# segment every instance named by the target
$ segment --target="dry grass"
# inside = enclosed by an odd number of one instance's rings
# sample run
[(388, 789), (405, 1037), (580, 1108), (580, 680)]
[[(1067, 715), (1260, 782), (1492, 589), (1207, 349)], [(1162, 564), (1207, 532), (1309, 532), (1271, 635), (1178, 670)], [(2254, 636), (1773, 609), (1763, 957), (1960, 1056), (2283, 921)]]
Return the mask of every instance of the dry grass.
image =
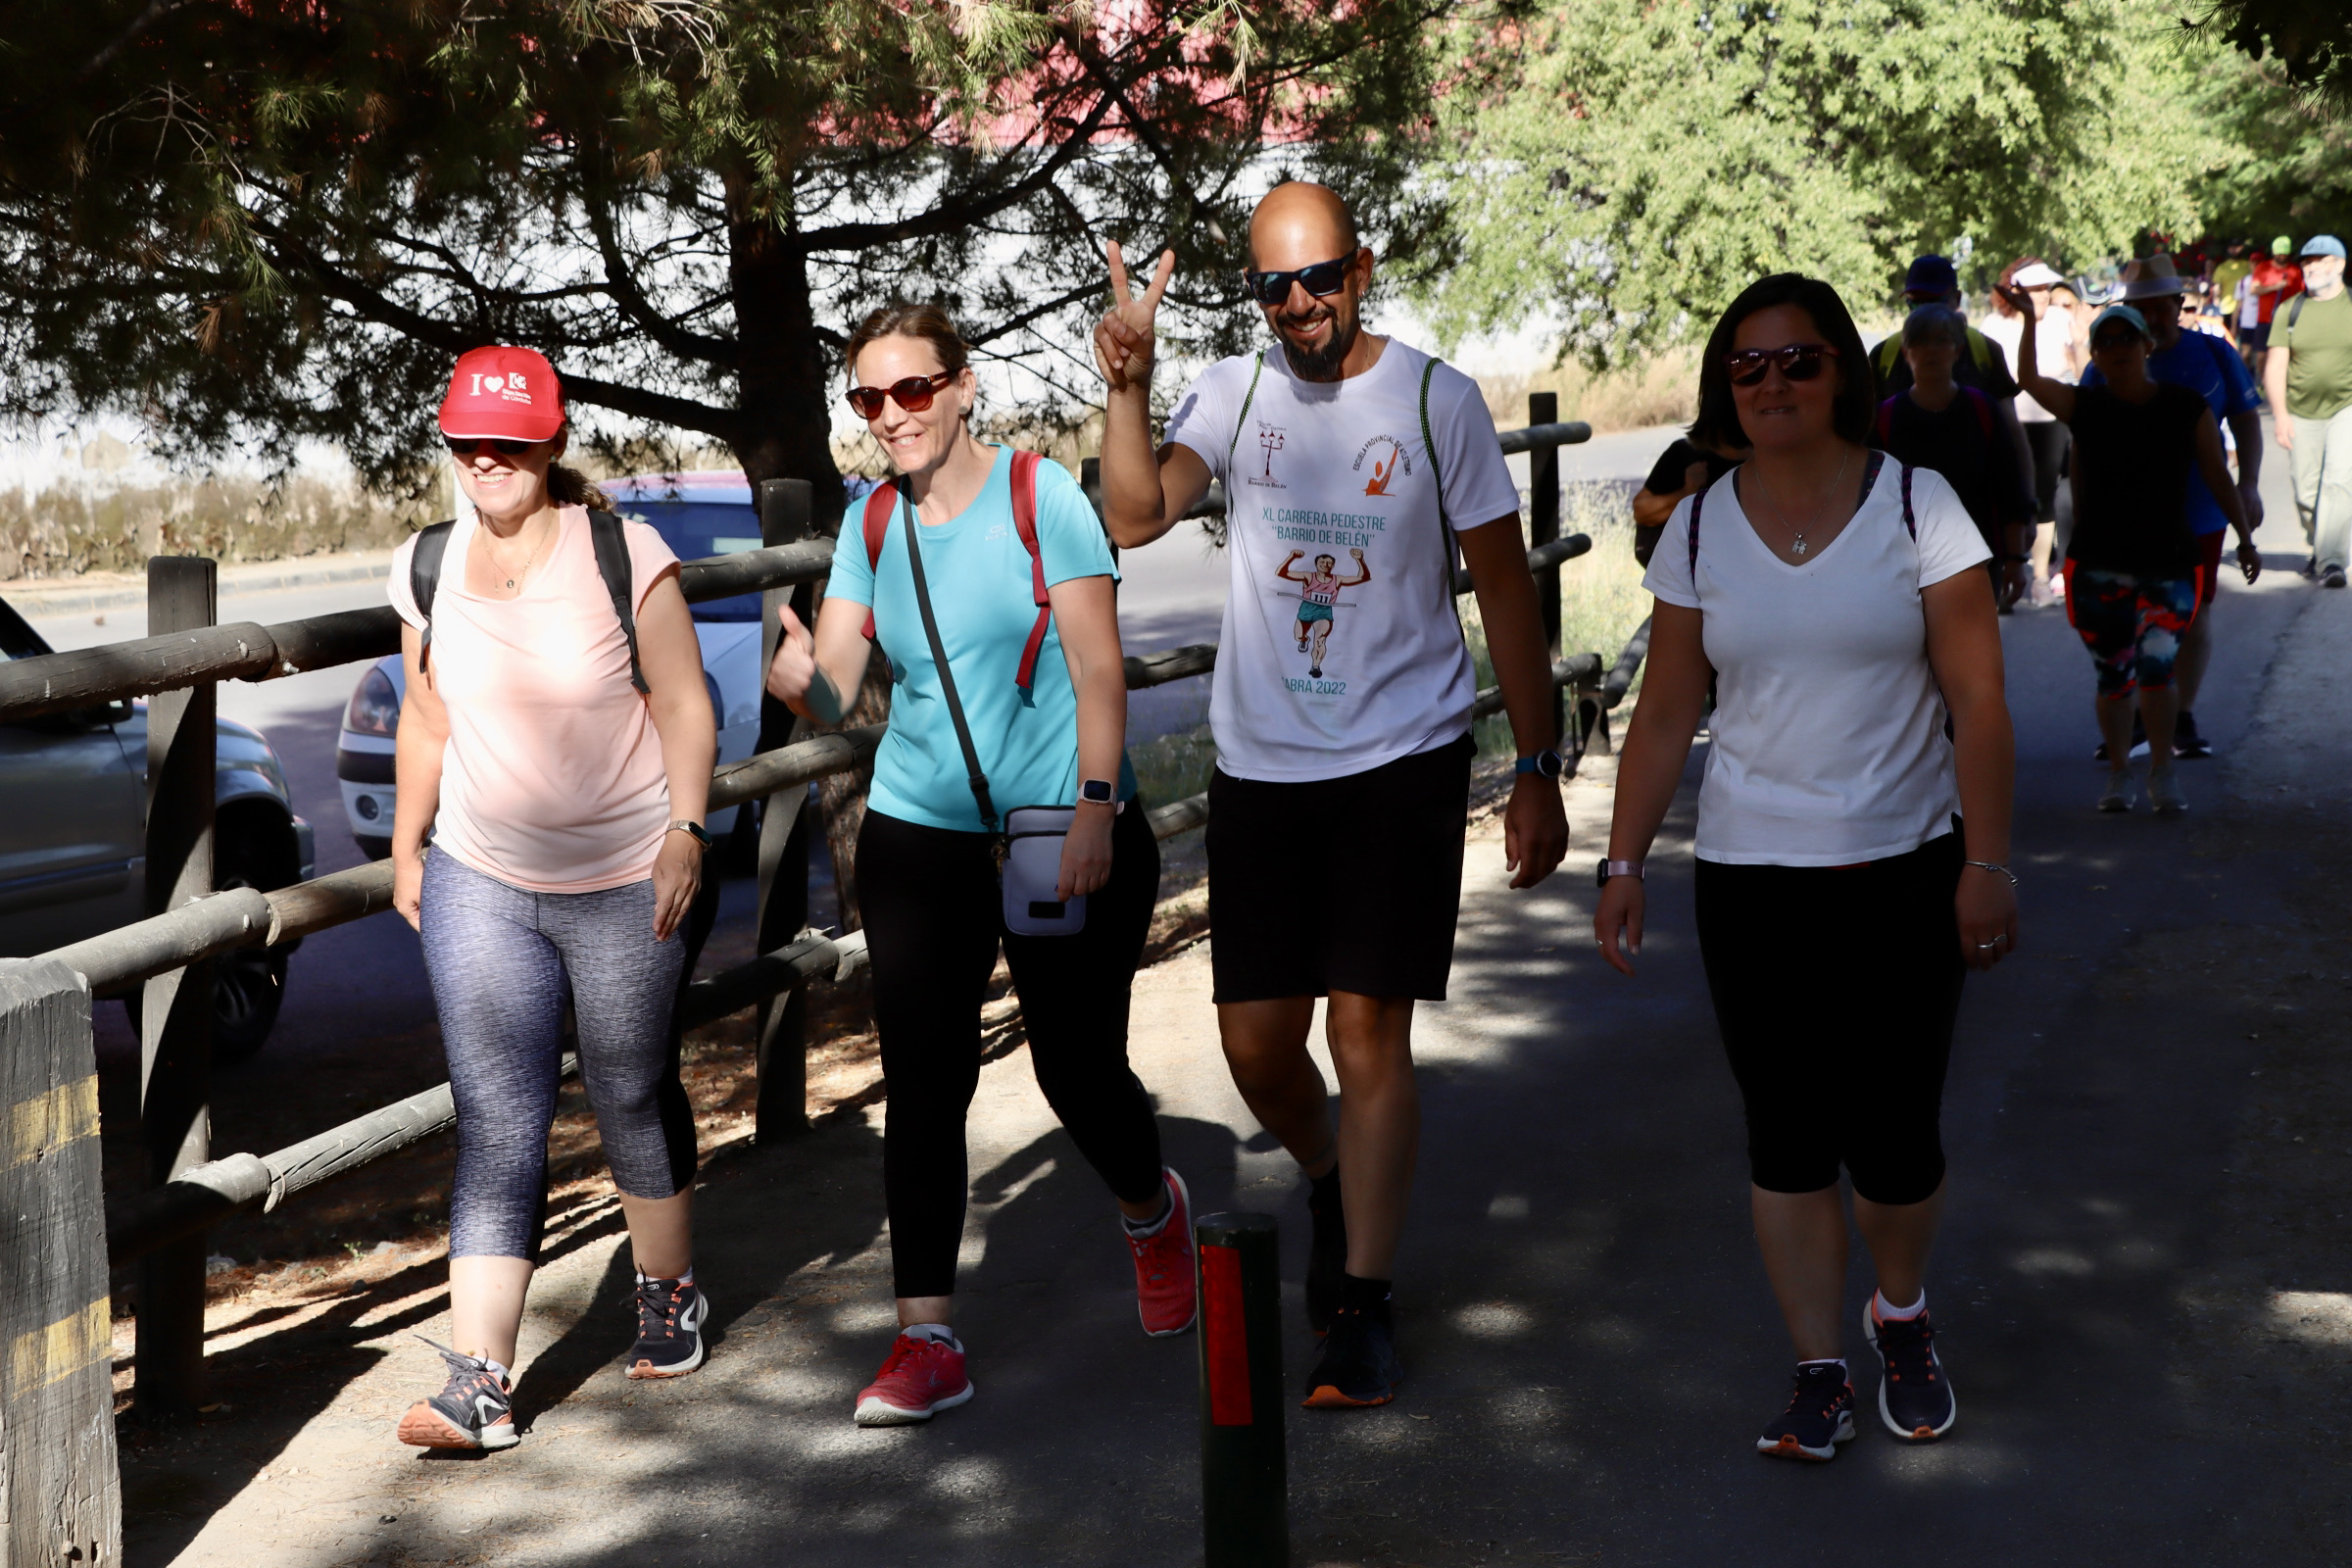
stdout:
[(212, 477), (166, 484), (87, 482), (55, 484), (38, 491), (0, 489), (0, 580), (66, 577), (92, 571), (137, 571), (156, 554), (203, 555), (224, 562), (276, 560), (318, 553), (384, 548), (399, 543), (416, 523), (432, 520), (426, 506), (393, 503), (321, 478), (296, 477), (274, 487), (251, 478)]
[(1482, 374), (1478, 379), (1497, 426), (1506, 429), (1525, 424), (1528, 394), (1548, 391), (1558, 395), (1561, 420), (1584, 420), (1597, 432), (1687, 422), (1695, 413), (1698, 354), (1694, 348), (1673, 349), (1636, 368), (1595, 376), (1573, 362), (1548, 368)]

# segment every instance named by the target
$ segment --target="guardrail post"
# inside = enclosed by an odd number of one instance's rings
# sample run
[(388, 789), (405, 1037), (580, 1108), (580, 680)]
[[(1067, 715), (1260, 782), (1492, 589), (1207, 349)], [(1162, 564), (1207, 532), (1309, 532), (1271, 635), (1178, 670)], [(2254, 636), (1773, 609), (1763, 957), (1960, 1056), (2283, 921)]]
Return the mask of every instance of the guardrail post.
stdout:
[[(148, 709), (146, 883), (149, 913), (164, 913), (212, 892), (217, 723), (216, 689), (209, 681), (153, 696)], [(212, 964), (206, 960), (146, 981), (142, 990), (140, 1113), (147, 1184), (158, 1184), (209, 1158), (209, 1086), (213, 1009)], [(136, 1304), (136, 1408), (142, 1419), (175, 1419), (204, 1403), (203, 1342), (207, 1240), (201, 1233), (159, 1250), (141, 1262)], [(149, 635), (214, 625), (217, 621), (217, 564), (207, 558), (157, 557), (149, 560)]]
[[(1557, 446), (1546, 445), (1530, 451), (1530, 549), (1553, 542), (1561, 536), (1561, 485)], [(1546, 646), (1553, 660), (1561, 658), (1561, 599), (1559, 567), (1537, 573), (1541, 615)], [(1552, 392), (1532, 392), (1529, 397), (1529, 425), (1550, 424), (1558, 421), (1558, 396)], [(1559, 749), (1572, 754), (1576, 747), (1565, 725), (1566, 708), (1562, 693), (1554, 689), (1555, 729)]]
[[(808, 785), (803, 784), (770, 795), (763, 808), (759, 847), (759, 913), (756, 953), (768, 954), (789, 944), (808, 925), (809, 851)], [(755, 1141), (761, 1141), (806, 1131), (806, 999), (801, 988), (763, 1002), (757, 1017)], [(760, 484), (759, 507), (764, 547), (793, 543), (809, 536), (813, 491), (807, 479), (771, 479)], [(788, 603), (804, 623), (813, 625), (817, 584), (806, 583), (787, 589), (768, 589), (762, 595), (761, 669), (764, 674), (780, 634), (778, 608)], [(807, 729), (785, 706), (762, 690), (759, 751), (769, 751), (802, 737)]]
[(113, 1409), (110, 1298), (99, 1144), (98, 1093), (89, 996), (78, 974), (55, 959), (0, 960), (0, 1565), (113, 1564), (121, 1560), (121, 1505)]
[(1290, 1563), (1277, 1225), (1272, 1216), (1228, 1211), (1201, 1217), (1196, 1225), (1200, 1310), (1201, 1467), (1205, 1568), (1285, 1568)]

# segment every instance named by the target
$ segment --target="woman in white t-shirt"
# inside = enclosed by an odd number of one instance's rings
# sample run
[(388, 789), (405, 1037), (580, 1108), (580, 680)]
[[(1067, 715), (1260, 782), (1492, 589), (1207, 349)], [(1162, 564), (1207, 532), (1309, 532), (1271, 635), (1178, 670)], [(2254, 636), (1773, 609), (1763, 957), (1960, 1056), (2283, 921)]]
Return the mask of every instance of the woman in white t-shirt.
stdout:
[(1749, 445), (1752, 459), (1676, 509), (1644, 581), (1656, 599), (1643, 695), (1624, 746), (1594, 935), (1608, 962), (1631, 975), (1645, 917), (1642, 863), (1672, 802), (1713, 683), (1717, 699), (1696, 821), (1696, 910), (1700, 946), (1720, 1029), (1745, 1102), (1757, 1241), (1798, 1356), (1793, 1397), (1756, 1445), (1766, 1454), (1827, 1461), (1853, 1433), (1853, 1394), (1837, 1324), (1846, 1266), (1846, 1227), (1838, 1186), (1842, 1165), (1879, 1280), (1864, 1325), (1885, 1365), (1879, 1411), (1900, 1439), (1925, 1442), (1949, 1431), (1956, 1412), (1927, 1316), (1923, 1274), (1939, 1220), (1945, 1171), (1937, 1116), (1963, 975), (2012, 952), (2017, 934), (2014, 879), (2006, 869), (2014, 759), (1999, 639), (1983, 540), (1947, 483), (1870, 450), (1872, 380), (1852, 319), (1829, 284), (1787, 272), (1754, 283), (1727, 311), (1706, 345), (1693, 439), (1715, 447)]

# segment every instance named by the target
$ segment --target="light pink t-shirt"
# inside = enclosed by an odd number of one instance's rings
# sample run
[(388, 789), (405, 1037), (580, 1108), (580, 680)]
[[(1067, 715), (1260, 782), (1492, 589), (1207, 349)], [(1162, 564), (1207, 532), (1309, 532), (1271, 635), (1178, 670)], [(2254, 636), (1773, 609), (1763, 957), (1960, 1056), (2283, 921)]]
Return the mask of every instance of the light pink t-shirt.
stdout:
[[(595, 561), (585, 508), (562, 508), (557, 538), (513, 600), (488, 600), (465, 590), (466, 552), (477, 530), (470, 516), (456, 522), (435, 595), (426, 670), (447, 710), (450, 725), (433, 844), (472, 869), (530, 892), (576, 893), (618, 887), (650, 876), (671, 814), (661, 745), (647, 703), (631, 684), (626, 642)], [(650, 525), (625, 522), (637, 608), (676, 557)], [(389, 574), (389, 602), (406, 622), (423, 626), (409, 583), (414, 538), (397, 550)]]

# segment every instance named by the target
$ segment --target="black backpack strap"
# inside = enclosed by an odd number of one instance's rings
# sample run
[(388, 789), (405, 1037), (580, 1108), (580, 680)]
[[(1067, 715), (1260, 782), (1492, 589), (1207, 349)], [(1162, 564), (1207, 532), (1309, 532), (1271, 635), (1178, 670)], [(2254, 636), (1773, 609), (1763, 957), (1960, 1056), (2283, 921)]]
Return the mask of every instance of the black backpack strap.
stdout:
[(1691, 507), (1687, 528), (1689, 563), (1693, 594), (1695, 595), (1695, 574), (1698, 556), (1700, 516), (1705, 495), (1711, 487), (1711, 483), (1701, 485), (1691, 496)]
[(613, 514), (593, 510), (588, 514), (592, 546), (599, 570), (605, 582), (628, 648), (631, 682), (635, 690), (644, 695), (651, 691), (641, 669), (633, 608), (633, 565), (626, 542), (623, 520)]
[(412, 553), (410, 579), (413, 599), (424, 623), (420, 633), (420, 650), (430, 648), (432, 608), (448, 544), (454, 528), (454, 519), (435, 523), (418, 530)]
[(907, 559), (923, 628), (941, 683), (942, 690), (967, 770), (967, 780), (987, 833), (1000, 838), (997, 815), (986, 777), (975, 747), (937, 624), (916, 535), (920, 526), (911, 507), (909, 482), (899, 479), (900, 509), (906, 531)]

